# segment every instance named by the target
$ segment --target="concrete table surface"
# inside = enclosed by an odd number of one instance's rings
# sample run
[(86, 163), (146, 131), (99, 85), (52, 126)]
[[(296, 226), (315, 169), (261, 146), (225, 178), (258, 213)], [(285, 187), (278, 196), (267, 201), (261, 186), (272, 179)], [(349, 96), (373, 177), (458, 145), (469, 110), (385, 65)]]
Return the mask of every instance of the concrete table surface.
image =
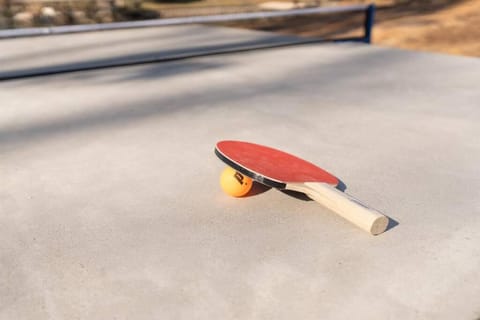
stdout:
[[(480, 125), (480, 61), (476, 59), (404, 51), (352, 44), (303, 46), (208, 57), (172, 62), (0, 82), (0, 319), (477, 319), (480, 315)], [(224, 139), (240, 139), (268, 145), (299, 155), (338, 175), (347, 186), (347, 191), (390, 216), (395, 221), (383, 235), (370, 236), (312, 201), (303, 201), (273, 189), (241, 200), (227, 196), (219, 189), (218, 178), (224, 166), (213, 154), (215, 142)]]

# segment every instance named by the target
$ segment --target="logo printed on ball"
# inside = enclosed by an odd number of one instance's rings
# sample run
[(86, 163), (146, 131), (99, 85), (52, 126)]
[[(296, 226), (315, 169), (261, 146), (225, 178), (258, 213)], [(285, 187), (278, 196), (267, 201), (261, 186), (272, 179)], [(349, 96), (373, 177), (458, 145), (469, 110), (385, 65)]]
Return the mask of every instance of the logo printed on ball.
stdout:
[(239, 183), (242, 184), (244, 183), (244, 176), (238, 172), (236, 172), (234, 176)]

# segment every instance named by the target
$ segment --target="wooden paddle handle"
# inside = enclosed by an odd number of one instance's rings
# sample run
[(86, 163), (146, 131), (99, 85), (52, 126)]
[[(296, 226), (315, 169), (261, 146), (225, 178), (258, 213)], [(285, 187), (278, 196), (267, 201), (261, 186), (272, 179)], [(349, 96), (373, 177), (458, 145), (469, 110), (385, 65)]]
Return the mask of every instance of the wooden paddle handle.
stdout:
[(389, 219), (380, 212), (367, 206), (357, 199), (327, 184), (323, 183), (309, 182), (311, 183), (293, 184), (288, 184), (286, 188), (305, 193), (311, 198), (344, 218), (362, 229), (374, 235), (377, 235), (384, 232), (388, 225)]

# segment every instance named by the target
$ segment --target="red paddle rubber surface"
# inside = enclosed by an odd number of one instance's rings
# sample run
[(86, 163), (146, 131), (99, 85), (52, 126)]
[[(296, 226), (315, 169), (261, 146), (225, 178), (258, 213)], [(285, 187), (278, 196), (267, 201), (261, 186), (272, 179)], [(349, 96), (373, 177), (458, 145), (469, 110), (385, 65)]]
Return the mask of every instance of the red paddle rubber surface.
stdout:
[(281, 183), (324, 182), (335, 186), (340, 182), (336, 177), (324, 170), (311, 163), (292, 155), (276, 149), (248, 142), (227, 140), (218, 142), (216, 146), (216, 152), (219, 157), (228, 164), (240, 171), (248, 171), (248, 175), (259, 181), (259, 176)]

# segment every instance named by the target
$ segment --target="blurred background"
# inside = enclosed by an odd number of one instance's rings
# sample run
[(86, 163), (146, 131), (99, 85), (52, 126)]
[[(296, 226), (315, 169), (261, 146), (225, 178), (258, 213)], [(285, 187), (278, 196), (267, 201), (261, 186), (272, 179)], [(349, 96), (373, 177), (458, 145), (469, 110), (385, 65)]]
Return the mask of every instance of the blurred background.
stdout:
[[(377, 7), (373, 37), (373, 44), (402, 48), (469, 56), (480, 56), (480, 0), (388, 0), (366, 1), (300, 0), (121, 0), (0, 0), (0, 29), (24, 28), (46, 26), (99, 23), (218, 14), (280, 10), (310, 7), (323, 7), (356, 4), (375, 3)], [(332, 38), (349, 36), (362, 32), (363, 13), (338, 13), (330, 15), (294, 17), (245, 21), (223, 24), (237, 27), (271, 31), (308, 37), (315, 36)]]

